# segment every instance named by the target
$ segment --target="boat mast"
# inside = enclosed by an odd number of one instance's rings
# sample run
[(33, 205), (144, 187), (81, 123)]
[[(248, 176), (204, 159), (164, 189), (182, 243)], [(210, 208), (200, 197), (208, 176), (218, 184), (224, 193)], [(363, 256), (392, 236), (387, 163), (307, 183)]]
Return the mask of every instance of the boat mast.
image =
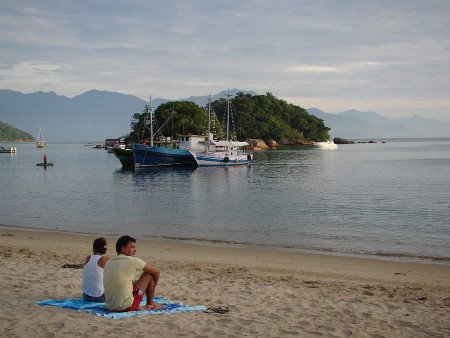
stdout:
[(211, 140), (210, 135), (211, 127), (210, 129), (211, 117), (211, 96), (209, 92), (208, 107), (208, 119), (207, 142), (207, 150), (209, 153), (210, 149), (210, 144)]
[(227, 98), (227, 123), (226, 136), (226, 140), (229, 141), (229, 126), (230, 110), (230, 94), (228, 89)]
[(150, 94), (149, 96), (149, 104), (150, 122), (150, 146), (153, 147), (153, 115), (152, 98)]

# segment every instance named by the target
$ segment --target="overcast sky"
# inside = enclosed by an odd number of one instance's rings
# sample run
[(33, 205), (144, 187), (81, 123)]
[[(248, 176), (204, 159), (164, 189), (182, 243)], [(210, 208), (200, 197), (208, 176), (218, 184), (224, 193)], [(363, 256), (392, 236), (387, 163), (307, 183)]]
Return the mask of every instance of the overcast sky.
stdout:
[(149, 93), (154, 97), (174, 99), (217, 92), (231, 87), (263, 94), (267, 92), (305, 108), (316, 107), (331, 113), (350, 109), (371, 110), (388, 117), (406, 117), (414, 115), (450, 121), (450, 0), (401, 1), (397, 0), (313, 1), (262, 1), (254, 0), (212, 1), (167, 0), (41, 1), (1, 0), (0, 8), (0, 88), (25, 92), (54, 91), (58, 94), (72, 97), (92, 89), (120, 92), (146, 99)]

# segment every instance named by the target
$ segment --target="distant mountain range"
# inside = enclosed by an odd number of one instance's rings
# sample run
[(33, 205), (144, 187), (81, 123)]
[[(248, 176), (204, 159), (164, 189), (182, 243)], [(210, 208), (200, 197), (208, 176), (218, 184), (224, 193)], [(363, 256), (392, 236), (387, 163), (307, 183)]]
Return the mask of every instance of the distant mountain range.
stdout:
[[(27, 94), (10, 90), (0, 90), (0, 121), (1, 121), (37, 136), (41, 126), (45, 138), (48, 142), (83, 141), (99, 141), (109, 138), (119, 137), (129, 133), (131, 120), (134, 113), (141, 113), (148, 102), (131, 95), (125, 95), (120, 93), (92, 90), (72, 98), (60, 95), (53, 92), (38, 92)], [(206, 105), (208, 101), (208, 96), (187, 97), (179, 100), (192, 101), (202, 106)], [(173, 100), (158, 98), (151, 101), (155, 109), (161, 104)], [(228, 94), (224, 91), (211, 97), (212, 101), (225, 96)], [(234, 96), (242, 90), (230, 89), (230, 95)], [(255, 92), (248, 92), (255, 96)]]
[[(109, 138), (119, 137), (129, 133), (131, 119), (134, 113), (141, 113), (148, 102), (134, 96), (111, 92), (92, 90), (71, 98), (51, 92), (38, 92), (27, 94), (10, 90), (0, 90), (0, 121), (37, 136), (40, 126), (47, 142), (86, 141), (99, 141)], [(350, 110), (336, 114), (327, 113), (312, 107), (308, 112), (324, 120), (326, 126), (331, 128), (332, 137), (357, 138), (425, 137), (450, 137), (450, 122), (426, 119), (416, 115), (406, 119), (390, 119), (372, 112), (362, 112), (354, 110)], [(201, 106), (205, 106), (208, 101), (208, 96), (191, 96), (177, 101), (192, 101)], [(173, 100), (158, 98), (152, 102), (155, 109), (161, 104)], [(234, 89), (229, 92), (233, 97), (239, 92), (249, 93), (253, 95), (258, 95), (254, 92)], [(210, 97), (213, 101), (227, 95), (226, 90)]]
[(418, 115), (407, 118), (395, 119), (385, 117), (371, 111), (366, 112), (355, 110), (349, 110), (341, 112), (337, 114), (328, 113), (316, 108), (306, 109), (310, 114), (322, 119), (327, 127), (331, 128), (331, 137), (339, 137), (355, 139), (380, 138), (425, 138), (450, 137), (450, 122), (443, 121), (432, 119), (426, 119)]

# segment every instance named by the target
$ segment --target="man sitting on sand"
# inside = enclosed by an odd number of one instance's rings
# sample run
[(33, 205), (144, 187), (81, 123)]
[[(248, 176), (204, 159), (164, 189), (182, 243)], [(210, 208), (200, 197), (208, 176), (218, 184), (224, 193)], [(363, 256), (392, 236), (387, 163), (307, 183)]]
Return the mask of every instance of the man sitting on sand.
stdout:
[[(136, 239), (126, 235), (119, 238), (116, 244), (116, 251), (118, 255), (110, 259), (105, 266), (103, 279), (106, 301), (106, 308), (113, 311), (159, 310), (165, 307), (154, 302), (155, 290), (160, 274), (159, 269), (134, 256), (137, 250)], [(143, 298), (144, 293), (147, 297), (146, 306), (139, 305)], [(139, 271), (144, 271), (136, 282), (135, 279), (135, 273)]]

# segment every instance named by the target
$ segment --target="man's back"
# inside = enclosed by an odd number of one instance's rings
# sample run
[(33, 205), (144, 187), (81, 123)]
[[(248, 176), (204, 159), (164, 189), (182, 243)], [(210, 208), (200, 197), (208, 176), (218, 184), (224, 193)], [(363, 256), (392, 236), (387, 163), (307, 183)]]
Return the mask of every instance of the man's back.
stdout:
[(135, 277), (135, 273), (138, 271), (142, 271), (146, 263), (142, 260), (136, 257), (119, 254), (108, 261), (105, 266), (103, 279), (106, 301), (106, 307), (111, 310), (122, 311), (130, 307), (133, 302), (133, 281)]

